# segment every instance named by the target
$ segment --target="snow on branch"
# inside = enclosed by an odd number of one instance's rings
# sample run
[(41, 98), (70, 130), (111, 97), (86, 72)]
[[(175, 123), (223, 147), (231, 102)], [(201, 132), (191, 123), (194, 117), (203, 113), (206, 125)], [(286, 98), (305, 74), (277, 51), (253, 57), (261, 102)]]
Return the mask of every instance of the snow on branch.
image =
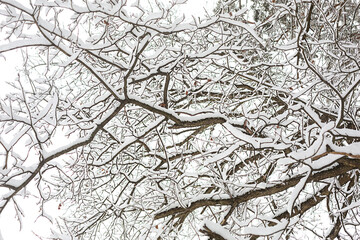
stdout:
[(178, 15), (178, 7), (187, 5), (186, 1), (79, 1), (63, 0), (43, 1), (0, 0), (1, 29), (0, 52), (6, 57), (12, 54), (20, 57), (15, 77), (3, 76), (10, 88), (0, 102), (0, 215), (12, 210), (19, 221), (23, 220), (22, 213), (28, 211), (23, 203), (31, 196), (37, 199), (39, 216), (53, 222), (51, 236), (66, 238), (93, 239), (187, 239), (207, 237), (216, 239), (299, 238), (304, 235), (315, 238), (358, 237), (360, 145), (360, 61), (358, 23), (359, 2), (352, 0), (336, 3), (332, 1), (249, 1), (218, 1), (214, 9), (203, 16), (190, 19)]

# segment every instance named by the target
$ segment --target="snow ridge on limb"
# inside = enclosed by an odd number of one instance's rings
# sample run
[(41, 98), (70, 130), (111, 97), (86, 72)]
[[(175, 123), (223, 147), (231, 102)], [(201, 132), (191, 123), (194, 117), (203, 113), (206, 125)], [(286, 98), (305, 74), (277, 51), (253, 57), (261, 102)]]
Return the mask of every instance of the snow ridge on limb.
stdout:
[[(9, 79), (15, 92), (2, 101), (0, 107), (0, 157), (0, 187), (2, 192), (1, 211), (13, 199), (17, 213), (27, 209), (16, 208), (20, 195), (33, 186), (41, 204), (62, 199), (55, 209), (60, 212), (70, 208), (71, 216), (65, 216), (54, 236), (70, 235), (82, 239), (140, 238), (189, 239), (205, 235), (218, 239), (297, 238), (304, 232), (315, 238), (325, 234), (329, 238), (338, 235), (346, 239), (346, 229), (359, 228), (353, 218), (358, 210), (359, 128), (359, 70), (356, 29), (358, 2), (350, 0), (337, 4), (330, 1), (278, 2), (261, 0), (252, 2), (252, 6), (239, 6), (239, 1), (219, 2), (215, 14), (189, 20), (174, 15), (175, 5), (185, 1), (174, 1), (166, 5), (156, 1), (102, 1), (36, 1), (0, 1), (0, 13), (5, 19), (0, 26), (5, 37), (0, 50), (7, 53), (22, 48), (25, 62), (16, 80)], [(42, 211), (41, 215), (56, 223), (57, 218)], [(315, 216), (329, 216), (328, 224)], [(320, 227), (312, 230), (312, 220)]]

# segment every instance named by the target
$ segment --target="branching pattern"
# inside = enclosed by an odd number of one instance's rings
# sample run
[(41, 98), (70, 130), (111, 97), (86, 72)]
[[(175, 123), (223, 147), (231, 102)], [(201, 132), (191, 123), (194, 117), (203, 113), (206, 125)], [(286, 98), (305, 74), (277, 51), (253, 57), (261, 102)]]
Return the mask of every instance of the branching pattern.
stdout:
[[(22, 49), (25, 67), (11, 83), (16, 91), (0, 102), (0, 149), (0, 214), (9, 205), (21, 212), (16, 199), (27, 192), (26, 187), (34, 183), (42, 202), (58, 198), (70, 205), (68, 213), (52, 237), (61, 239), (70, 236), (80, 239), (199, 239), (204, 236), (214, 239), (229, 239), (287, 238), (296, 239), (304, 233), (315, 238), (359, 238), (359, 220), (360, 114), (359, 110), (360, 78), (360, 3), (356, 1), (315, 0), (291, 1), (256, 1), (249, 10), (230, 1), (223, 2), (216, 15), (190, 21), (174, 17), (173, 10), (181, 1), (173, 1), (167, 8), (157, 2), (151, 3), (136, 1), (132, 4), (120, 0), (86, 1), (63, 0), (43, 1), (0, 0), (1, 30), (7, 37), (0, 44), (0, 53)], [(313, 223), (322, 221), (321, 216), (329, 217), (329, 224), (317, 225)]]

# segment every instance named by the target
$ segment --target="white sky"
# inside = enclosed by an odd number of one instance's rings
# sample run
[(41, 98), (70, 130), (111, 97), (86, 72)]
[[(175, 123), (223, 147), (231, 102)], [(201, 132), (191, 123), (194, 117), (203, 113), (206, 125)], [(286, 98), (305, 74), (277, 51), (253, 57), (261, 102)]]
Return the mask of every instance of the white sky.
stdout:
[[(17, 72), (16, 68), (20, 69), (22, 64), (22, 58), (20, 52), (16, 51), (6, 52), (7, 53), (0, 54), (0, 71), (1, 75), (0, 80), (0, 98), (3, 99), (6, 94), (10, 93), (10, 89), (5, 82), (10, 82), (14, 80), (17, 76)], [(188, 20), (192, 19), (192, 16), (197, 17), (203, 16), (206, 14), (206, 10), (210, 14), (212, 13), (212, 9), (215, 7), (217, 0), (187, 0), (187, 3), (178, 6), (178, 11), (179, 15), (185, 15), (185, 19)], [(0, 32), (0, 45), (4, 44), (2, 41), (3, 37)], [(165, 3), (173, 2), (170, 0), (159, 0)], [(147, 0), (140, 0), (140, 4), (143, 1)], [(16, 0), (21, 2), (24, 0)]]
[[(21, 232), (19, 223), (15, 216), (13, 204), (9, 204), (2, 214), (0, 216), (0, 240), (16, 240), (20, 239), (33, 240), (40, 240), (34, 233), (34, 232), (44, 237), (50, 233), (51, 223), (44, 218), (36, 218), (39, 214), (38, 210), (37, 199), (31, 195), (30, 197), (26, 197), (20, 200), (25, 215), (23, 220), (23, 224)], [(22, 58), (20, 52), (16, 51), (11, 51), (0, 55), (0, 98), (3, 99), (6, 94), (10, 94), (11, 88), (7, 87), (5, 83), (14, 81), (17, 77), (17, 69), (21, 69), (22, 63)], [(179, 6), (178, 10), (181, 15), (184, 14), (187, 20), (192, 16), (199, 17), (205, 15), (205, 9), (211, 14), (217, 0), (189, 0), (186, 4)], [(46, 205), (47, 208), (56, 215), (60, 214), (58, 208), (58, 202), (53, 202)], [(7, 43), (1, 37), (1, 32), (0, 35), (0, 46)], [(159, 0), (165, 2), (169, 2), (169, 0)], [(21, 2), (24, 0), (16, 0)], [(0, 154), (0, 161), (2, 161)]]

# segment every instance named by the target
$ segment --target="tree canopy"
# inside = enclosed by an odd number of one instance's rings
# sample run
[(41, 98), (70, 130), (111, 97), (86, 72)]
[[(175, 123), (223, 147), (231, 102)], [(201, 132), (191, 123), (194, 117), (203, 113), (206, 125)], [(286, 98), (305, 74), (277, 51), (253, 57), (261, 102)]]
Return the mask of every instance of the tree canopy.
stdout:
[(96, 0), (92, 1), (58, 0), (0, 0), (1, 34), (0, 53), (22, 50), (24, 64), (16, 79), (8, 79), (14, 90), (0, 101), (0, 213), (6, 208), (14, 208), (17, 215), (21, 214), (21, 197), (32, 194), (38, 197), (42, 216), (52, 219), (41, 206), (48, 201), (60, 201), (58, 208), (67, 208), (66, 214), (54, 222), (52, 239), (270, 239), (298, 239), (304, 235), (314, 239), (359, 238), (359, 220), (360, 114), (359, 110), (360, 78), (360, 2), (356, 0), (341, 1), (335, 0), (262, 0), (240, 7), (241, 1), (220, 1), (215, 11), (201, 18), (186, 19), (173, 11), (183, 0), (171, 0), (167, 5), (157, 1)]

